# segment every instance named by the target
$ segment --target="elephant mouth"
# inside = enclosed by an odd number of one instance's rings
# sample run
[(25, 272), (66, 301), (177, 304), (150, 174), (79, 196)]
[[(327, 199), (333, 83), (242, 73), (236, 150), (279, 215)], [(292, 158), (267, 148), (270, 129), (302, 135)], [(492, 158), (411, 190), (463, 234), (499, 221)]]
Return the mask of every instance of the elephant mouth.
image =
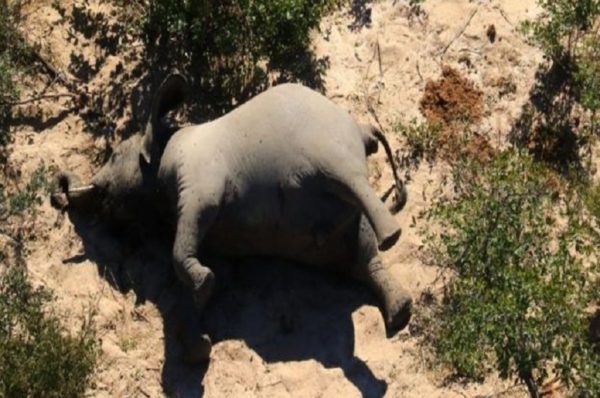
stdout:
[(92, 183), (85, 185), (81, 185), (79, 182), (79, 178), (70, 173), (60, 172), (56, 178), (56, 183), (59, 189), (51, 195), (51, 202), (52, 206), (62, 211), (72, 208), (81, 209), (90, 205), (97, 196), (99, 190), (97, 186)]

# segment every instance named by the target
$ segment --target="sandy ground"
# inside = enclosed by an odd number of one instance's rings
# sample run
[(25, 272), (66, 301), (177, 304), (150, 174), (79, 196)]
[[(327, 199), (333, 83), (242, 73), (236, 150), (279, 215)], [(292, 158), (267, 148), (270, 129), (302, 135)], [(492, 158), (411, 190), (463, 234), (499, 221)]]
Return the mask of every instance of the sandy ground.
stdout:
[[(36, 239), (28, 243), (27, 265), (34, 282), (53, 288), (57, 298), (57, 311), (64, 313), (65, 322), (75, 327), (83, 314), (94, 311), (102, 355), (90, 397), (134, 396), (217, 397), (225, 396), (246, 397), (478, 397), (505, 392), (503, 396), (521, 396), (524, 392), (491, 376), (485, 383), (445, 383), (442, 374), (428, 368), (418, 337), (407, 330), (386, 339), (383, 321), (371, 295), (364, 288), (346, 280), (276, 262), (253, 262), (236, 267), (228, 286), (216, 295), (205, 317), (215, 343), (208, 367), (190, 368), (181, 364), (181, 347), (176, 340), (178, 291), (160, 243), (152, 242), (138, 251), (128, 251), (98, 229), (87, 235), (73, 221), (56, 213), (45, 200), (36, 223)], [(506, 135), (526, 99), (542, 56), (515, 30), (521, 20), (535, 15), (534, 0), (427, 0), (420, 15), (412, 14), (404, 1), (384, 0), (365, 4), (372, 12), (352, 15), (346, 9), (326, 18), (314, 36), (315, 53), (329, 58), (330, 65), (325, 78), (327, 96), (352, 112), (358, 120), (374, 122), (369, 106), (373, 108), (394, 148), (402, 148), (402, 140), (392, 132), (394, 123), (420, 117), (419, 105), (427, 80), (439, 78), (443, 64), (454, 67), (484, 92), (484, 113), (478, 129), (497, 146), (504, 145)], [(57, 100), (24, 111), (42, 112), (39, 121), (25, 118), (18, 128), (10, 162), (27, 178), (40, 164), (69, 169), (87, 177), (98, 167), (91, 161), (105, 143), (100, 131), (93, 131), (80, 113), (68, 111), (68, 100)], [(31, 40), (43, 42), (43, 53), (60, 69), (68, 72), (79, 55), (95, 68), (85, 85), (94, 97), (110, 96), (114, 87), (111, 73), (123, 59), (117, 54), (101, 53), (93, 40), (67, 28), (49, 0), (36, 2), (26, 20)], [(408, 206), (396, 217), (404, 230), (399, 243), (382, 256), (397, 276), (403, 279), (415, 298), (432, 285), (437, 271), (422, 264), (419, 213), (426, 209), (443, 176), (444, 165), (424, 165), (410, 173)], [(393, 181), (381, 152), (372, 159), (373, 184), (381, 192)], [(120, 129), (131, 111), (127, 109), (113, 127)], [(486, 34), (492, 24), (498, 36), (492, 44)], [(107, 6), (91, 0), (90, 7), (97, 11)], [(60, 1), (67, 9), (73, 1)]]

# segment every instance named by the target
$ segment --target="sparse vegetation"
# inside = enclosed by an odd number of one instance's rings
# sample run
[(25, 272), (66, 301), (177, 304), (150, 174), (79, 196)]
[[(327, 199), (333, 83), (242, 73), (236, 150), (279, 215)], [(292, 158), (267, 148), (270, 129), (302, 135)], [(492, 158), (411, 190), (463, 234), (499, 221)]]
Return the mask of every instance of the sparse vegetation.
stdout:
[[(41, 204), (42, 199), (42, 195), (47, 196), (53, 191), (53, 185), (48, 175), (55, 170), (50, 170), (41, 165), (39, 168), (35, 170), (26, 186), (10, 198), (8, 206), (8, 212), (11, 214), (21, 214), (27, 211), (35, 208), (35, 206)], [(2, 214), (3, 210), (0, 206), (0, 214)]]
[(69, 334), (62, 325), (60, 319), (51, 309), (52, 295), (47, 289), (33, 287), (27, 278), (24, 255), (26, 237), (30, 232), (20, 226), (24, 217), (33, 218), (37, 207), (41, 202), (41, 196), (47, 194), (51, 188), (48, 177), (49, 170), (42, 166), (33, 173), (30, 180), (23, 189), (9, 195), (0, 181), (0, 218), (4, 224), (0, 233), (11, 238), (0, 246), (0, 350), (0, 397), (76, 397), (83, 396), (90, 382), (96, 361), (95, 333), (89, 318), (84, 320), (82, 327), (77, 334)]
[(539, 18), (534, 21), (526, 21), (522, 27), (524, 32), (543, 49), (548, 62), (542, 68), (538, 74), (538, 83), (532, 92), (532, 104), (527, 107), (515, 131), (516, 141), (525, 146), (539, 158), (548, 161), (564, 172), (576, 166), (581, 176), (588, 173), (592, 147), (598, 136), (598, 111), (600, 107), (600, 89), (599, 32), (600, 0), (575, 1), (565, 0), (552, 1), (548, 0), (538, 0), (543, 12)]
[(47, 305), (51, 299), (51, 294), (45, 289), (32, 287), (23, 268), (17, 266), (4, 269), (0, 275), (0, 375), (0, 397), (82, 397), (90, 382), (96, 359), (96, 349), (93, 328), (89, 321), (84, 323), (79, 332), (70, 336), (62, 326), (57, 316), (47, 309)]
[(415, 14), (415, 15), (419, 15), (422, 11), (422, 6), (425, 1), (426, 0), (408, 0), (409, 6), (411, 10), (411, 12)]
[(516, 378), (526, 384), (532, 397), (539, 396), (538, 388), (549, 375), (555, 376), (581, 396), (598, 396), (600, 392), (600, 359), (587, 336), (590, 316), (588, 306), (593, 303), (598, 286), (594, 283), (600, 275), (596, 259), (597, 238), (583, 215), (578, 197), (569, 194), (558, 177), (537, 163), (529, 156), (513, 150), (496, 155), (485, 168), (480, 163), (465, 159), (454, 167), (453, 178), (455, 198), (438, 200), (429, 215), (439, 224), (439, 233), (428, 233), (433, 263), (447, 270), (448, 281), (443, 297), (429, 326), (435, 330), (433, 342), (438, 357), (455, 371), (457, 375), (477, 378), (496, 368), (502, 378)]
[(434, 161), (439, 149), (438, 137), (440, 132), (440, 127), (437, 125), (431, 125), (428, 123), (421, 123), (414, 119), (407, 123), (397, 122), (394, 126), (394, 131), (404, 139), (407, 148), (401, 162), (403, 166), (418, 165), (423, 159), (430, 163)]
[(400, 135), (403, 139), (405, 148), (400, 157), (402, 166), (406, 168), (408, 174), (411, 167), (418, 167), (423, 159), (432, 165), (438, 158), (454, 163), (465, 155), (484, 163), (493, 156), (494, 150), (487, 138), (477, 133), (476, 129), (468, 124), (464, 124), (459, 129), (457, 123), (452, 123), (452, 129), (447, 125), (422, 122), (413, 119), (409, 123), (397, 122), (394, 126), (394, 132)]
[(16, 27), (19, 19), (21, 2), (17, 1), (0, 0), (0, 146), (6, 145), (10, 139), (9, 126), (12, 104), (17, 99), (17, 88), (14, 80), (15, 70), (15, 58), (17, 54), (19, 41), (16, 36)]
[(123, 352), (127, 352), (136, 349), (137, 345), (137, 342), (135, 338), (124, 336), (120, 338), (118, 343), (119, 347)]
[(600, 184), (590, 184), (583, 188), (586, 207), (593, 217), (600, 221)]

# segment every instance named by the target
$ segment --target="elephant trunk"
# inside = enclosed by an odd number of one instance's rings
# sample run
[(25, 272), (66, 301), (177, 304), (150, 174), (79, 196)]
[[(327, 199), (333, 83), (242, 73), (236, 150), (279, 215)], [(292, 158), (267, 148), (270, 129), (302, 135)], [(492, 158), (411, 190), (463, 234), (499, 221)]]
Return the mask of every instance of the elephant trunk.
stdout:
[(55, 178), (56, 184), (59, 188), (59, 192), (54, 192), (51, 196), (51, 204), (56, 208), (60, 210), (64, 210), (70, 207), (78, 209), (82, 209), (88, 207), (92, 201), (97, 190), (95, 185), (91, 184), (87, 185), (81, 185), (79, 178), (73, 174), (68, 172), (59, 172)]

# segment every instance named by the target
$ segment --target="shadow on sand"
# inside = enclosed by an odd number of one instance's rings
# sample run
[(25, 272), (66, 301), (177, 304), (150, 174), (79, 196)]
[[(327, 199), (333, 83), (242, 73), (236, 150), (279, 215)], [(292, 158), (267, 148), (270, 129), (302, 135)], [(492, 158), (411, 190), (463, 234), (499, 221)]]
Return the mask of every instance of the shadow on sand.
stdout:
[(354, 356), (354, 327), (352, 321), (352, 312), (364, 303), (374, 304), (374, 299), (366, 289), (356, 283), (325, 272), (303, 268), (271, 259), (245, 259), (229, 265), (209, 264), (215, 271), (218, 283), (217, 289), (204, 314), (199, 317), (194, 310), (191, 299), (179, 283), (170, 265), (168, 238), (146, 238), (144, 243), (127, 241), (126, 237), (119, 237), (106, 226), (92, 223), (75, 214), (69, 215), (84, 243), (85, 251), (84, 257), (68, 259), (64, 263), (76, 263), (87, 258), (97, 264), (99, 274), (120, 292), (135, 291), (137, 305), (149, 301), (156, 305), (162, 316), (165, 340), (165, 360), (162, 372), (162, 384), (166, 395), (180, 397), (196, 397), (204, 395), (203, 380), (209, 365), (195, 367), (184, 365), (181, 339), (188, 331), (209, 333), (214, 344), (228, 340), (242, 340), (266, 362), (271, 363), (314, 359), (327, 368), (340, 368), (348, 380), (366, 397), (382, 397), (387, 389), (386, 383), (376, 377), (362, 360)]

